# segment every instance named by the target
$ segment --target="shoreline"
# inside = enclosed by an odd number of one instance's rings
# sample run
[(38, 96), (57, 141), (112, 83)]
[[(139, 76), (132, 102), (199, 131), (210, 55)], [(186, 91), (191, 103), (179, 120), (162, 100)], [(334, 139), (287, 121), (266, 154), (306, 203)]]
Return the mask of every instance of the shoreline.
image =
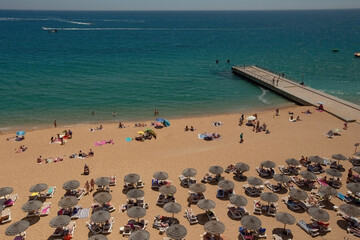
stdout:
[[(131, 123), (132, 125), (137, 122), (144, 122), (153, 121), (157, 118), (166, 118), (170, 120), (177, 120), (197, 118), (227, 115), (239, 114), (239, 115), (243, 114), (247, 114), (253, 112), (275, 111), (276, 108), (283, 109), (299, 106), (297, 103), (289, 101), (289, 102), (279, 107), (272, 106), (260, 108), (246, 108), (241, 112), (233, 110), (223, 113), (218, 111), (211, 113), (207, 114), (191, 115), (187, 115), (183, 117), (178, 116), (173, 118), (165, 116), (166, 115), (160, 113), (158, 116), (152, 115), (152, 117), (137, 118), (126, 120), (117, 119), (116, 121), (112, 119), (103, 120), (86, 121), (74, 123), (68, 123), (62, 124), (57, 121), (57, 127), (71, 127), (102, 124), (107, 125), (118, 124), (120, 121), (126, 123)], [(38, 124), (32, 125), (34, 124), (26, 125), (16, 125), (4, 127), (0, 127), (0, 135), (3, 135), (11, 133), (15, 133), (18, 131), (22, 130), (27, 132), (31, 132), (39, 130), (49, 129), (54, 128), (53, 121), (48, 124), (42, 124), (36, 125)], [(91, 115), (89, 114), (89, 115), (91, 119)]]

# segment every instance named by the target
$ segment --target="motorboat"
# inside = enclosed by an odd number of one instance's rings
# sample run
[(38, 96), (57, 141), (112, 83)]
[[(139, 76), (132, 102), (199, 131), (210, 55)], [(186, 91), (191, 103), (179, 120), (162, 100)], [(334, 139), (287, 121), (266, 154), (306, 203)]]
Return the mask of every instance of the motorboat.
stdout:
[(358, 53), (354, 53), (355, 58), (356, 57), (360, 57), (360, 52), (356, 52)]

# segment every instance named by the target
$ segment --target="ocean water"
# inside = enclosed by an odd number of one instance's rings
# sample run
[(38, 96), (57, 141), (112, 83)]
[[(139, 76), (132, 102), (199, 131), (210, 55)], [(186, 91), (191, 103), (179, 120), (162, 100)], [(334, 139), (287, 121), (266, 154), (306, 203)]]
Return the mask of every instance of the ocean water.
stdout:
[[(353, 54), (360, 51), (360, 9), (354, 10), (301, 11), (203, 11), (177, 12), (111, 11), (107, 12), (47, 11), (0, 11), (0, 129), (11, 130), (21, 127), (50, 126), (56, 118), (59, 125), (89, 122), (122, 121), (145, 119), (153, 119), (153, 109), (159, 109), (160, 116), (170, 118), (247, 111), (255, 109), (264, 109), (294, 104), (284, 98), (250, 83), (231, 73), (231, 65), (253, 64), (279, 72), (283, 72), (290, 78), (360, 105), (360, 58), (354, 58)], [(51, 28), (59, 29), (58, 33), (48, 33)], [(114, 111), (118, 113), (116, 118), (111, 117)], [(95, 116), (90, 116), (93, 108)], [(338, 48), (337, 54), (331, 51)]]

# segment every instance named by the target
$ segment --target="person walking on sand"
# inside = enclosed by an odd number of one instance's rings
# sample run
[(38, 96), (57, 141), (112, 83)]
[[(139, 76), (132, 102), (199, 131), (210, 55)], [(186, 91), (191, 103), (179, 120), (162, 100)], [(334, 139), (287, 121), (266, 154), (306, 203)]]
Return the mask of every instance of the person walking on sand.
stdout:
[(85, 185), (86, 193), (89, 194), (90, 190), (90, 186), (89, 181), (86, 181)]
[(243, 141), (243, 133), (241, 133), (240, 136), (240, 143), (243, 143), (244, 139)]
[(57, 128), (57, 123), (55, 119), (54, 122), (54, 127)]
[(275, 116), (279, 116), (279, 109), (277, 107), (276, 111)]
[(95, 187), (94, 185), (95, 185), (94, 179), (91, 179), (90, 183), (91, 187), (90, 191), (93, 191)]

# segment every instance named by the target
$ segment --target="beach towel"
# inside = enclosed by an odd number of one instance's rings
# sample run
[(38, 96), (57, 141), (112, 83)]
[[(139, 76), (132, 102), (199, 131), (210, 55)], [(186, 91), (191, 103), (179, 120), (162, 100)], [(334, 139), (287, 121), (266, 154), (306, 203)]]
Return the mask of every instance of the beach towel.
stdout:
[(214, 121), (211, 123), (215, 126), (221, 126), (222, 124), (222, 122)]
[(80, 211), (79, 215), (79, 219), (82, 218), (88, 218), (89, 216), (90, 208), (85, 208), (80, 210), (78, 211)]
[(125, 141), (127, 142), (131, 142), (132, 140), (132, 138), (128, 137), (124, 139), (126, 140)]
[(108, 141), (104, 140), (98, 141), (93, 144), (96, 146), (100, 146), (108, 144), (114, 144), (113, 140), (112, 139)]
[(318, 182), (323, 186), (328, 186), (328, 184), (321, 179), (318, 179)]

